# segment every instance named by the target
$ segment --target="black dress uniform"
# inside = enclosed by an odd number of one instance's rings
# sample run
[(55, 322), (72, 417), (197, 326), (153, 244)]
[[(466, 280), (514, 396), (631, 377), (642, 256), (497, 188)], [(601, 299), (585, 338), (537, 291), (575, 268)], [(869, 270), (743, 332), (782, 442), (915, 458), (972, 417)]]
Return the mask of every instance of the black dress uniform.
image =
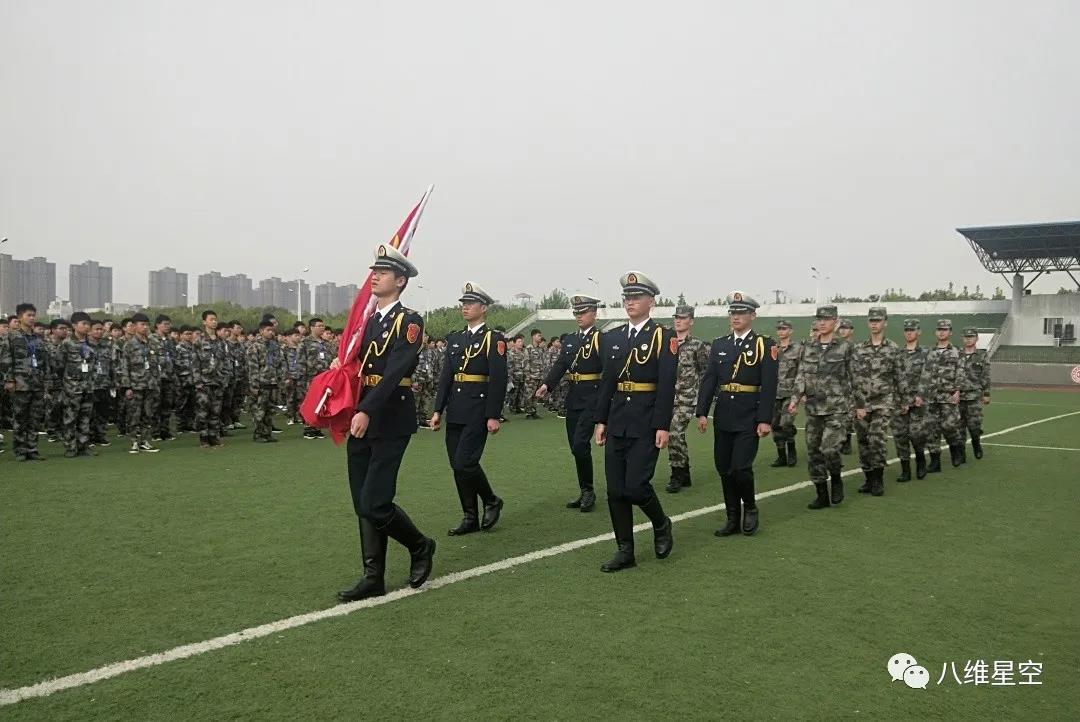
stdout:
[[(638, 331), (626, 323), (605, 334), (601, 341), (604, 365), (596, 407), (596, 424), (606, 424), (605, 470), (609, 510), (617, 546), (616, 555), (601, 567), (602, 571), (615, 571), (635, 565), (633, 534), (633, 505), (638, 505), (653, 523), (655, 553), (658, 558), (665, 558), (670, 553), (673, 541), (671, 520), (665, 515), (651, 483), (659, 453), (654, 441), (658, 430), (669, 430), (673, 409), (678, 363), (678, 346), (674, 333), (649, 318)], [(624, 295), (647, 294), (655, 297), (659, 291), (655, 284), (640, 273), (628, 273), (621, 278)]]
[[(467, 329), (449, 334), (446, 340), (446, 354), (439, 380), (434, 408), (443, 418), (446, 426), (446, 447), (463, 513), (462, 523), (449, 531), (449, 535), (460, 535), (493, 528), (498, 520), (503, 506), (503, 500), (496, 496), (480, 463), (488, 436), (487, 423), (489, 419), (499, 420), (506, 395), (507, 375), (506, 343), (502, 333), (483, 324), (471, 331)], [(461, 300), (490, 305), (494, 300), (478, 286), (468, 282)], [(479, 520), (479, 500), (484, 506), (483, 520)]]
[[(584, 513), (594, 509), (595, 499), (591, 446), (595, 423), (594, 416), (603, 368), (603, 355), (600, 348), (601, 332), (594, 326), (588, 330), (561, 335), (561, 351), (544, 382), (549, 390), (554, 390), (563, 377), (567, 376), (569, 384), (565, 400), (566, 410), (565, 424), (568, 443), (574, 460), (580, 493), (578, 499), (567, 504), (567, 508), (580, 508)], [(599, 299), (578, 295), (571, 299), (575, 314), (596, 310)]]
[[(755, 428), (761, 423), (771, 424), (778, 378), (778, 350), (772, 338), (757, 334), (751, 328), (742, 340), (731, 334), (714, 340), (711, 348), (709, 365), (702, 379), (697, 406), (697, 417), (707, 416), (715, 397), (715, 407), (713, 415), (715, 464), (721, 478), (728, 524), (716, 533), (722, 537), (739, 532), (741, 519), (743, 533), (750, 535), (757, 531), (758, 519), (755, 497), (753, 464), (760, 442)], [(759, 306), (756, 301), (737, 292), (729, 297), (729, 313), (752, 312)]]
[[(359, 520), (364, 576), (352, 589), (339, 592), (341, 601), (352, 601), (385, 594), (384, 573), (388, 536), (409, 549), (411, 560), (409, 583), (414, 588), (421, 586), (430, 574), (436, 541), (423, 535), (403, 510), (394, 503), (398, 473), (404, 453), (417, 428), (416, 407), (410, 376), (417, 364), (423, 341), (423, 318), (416, 312), (395, 302), (391, 307), (375, 312), (367, 322), (357, 353), (363, 388), (355, 411), (368, 414), (370, 421), (362, 439), (349, 435), (347, 446), (348, 475), (353, 506)], [(373, 268), (386, 268), (409, 277), (416, 275), (415, 267), (392, 246), (379, 246)]]

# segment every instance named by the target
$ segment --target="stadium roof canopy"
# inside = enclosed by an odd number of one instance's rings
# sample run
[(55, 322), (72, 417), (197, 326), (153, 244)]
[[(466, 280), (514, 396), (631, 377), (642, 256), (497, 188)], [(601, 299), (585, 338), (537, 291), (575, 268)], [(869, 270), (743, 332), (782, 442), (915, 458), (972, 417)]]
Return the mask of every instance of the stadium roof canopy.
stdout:
[(1066, 273), (1080, 286), (1072, 271), (1080, 270), (1080, 221), (1070, 222), (960, 228), (956, 230), (967, 240), (986, 270), (997, 273), (1037, 272), (1036, 278), (1046, 272), (1061, 271)]

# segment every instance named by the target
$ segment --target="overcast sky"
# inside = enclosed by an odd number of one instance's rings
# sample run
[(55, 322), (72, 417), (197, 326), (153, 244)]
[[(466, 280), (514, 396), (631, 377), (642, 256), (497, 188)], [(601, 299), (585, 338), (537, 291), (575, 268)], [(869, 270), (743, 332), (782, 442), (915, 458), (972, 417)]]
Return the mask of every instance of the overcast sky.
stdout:
[[(437, 186), (415, 240), (413, 256), (433, 306), (454, 301), (464, 280), (476, 281), (502, 300), (522, 291), (539, 295), (554, 287), (593, 290), (586, 276), (598, 277), (605, 300), (618, 297), (618, 275), (633, 268), (654, 277), (664, 294), (703, 301), (737, 288), (762, 296), (779, 287), (797, 298), (814, 294), (811, 263), (829, 275), (825, 291), (864, 295), (889, 286), (919, 291), (952, 280), (989, 289), (1004, 282), (981, 268), (956, 226), (1080, 219), (1080, 2), (1056, 2), (678, 2), (551, 0), (542, 3), (333, 0), (310, 2), (0, 0), (0, 235), (15, 258), (45, 255), (58, 264), (58, 293), (67, 297), (67, 264), (92, 258), (113, 267), (115, 301), (146, 302), (148, 270), (170, 265), (194, 277), (206, 271), (289, 277), (308, 264), (310, 283), (361, 281), (375, 245), (386, 241), (429, 182)], [(1034, 288), (1052, 291), (1071, 282), (1060, 273)], [(412, 305), (425, 306), (424, 290), (412, 289)]]

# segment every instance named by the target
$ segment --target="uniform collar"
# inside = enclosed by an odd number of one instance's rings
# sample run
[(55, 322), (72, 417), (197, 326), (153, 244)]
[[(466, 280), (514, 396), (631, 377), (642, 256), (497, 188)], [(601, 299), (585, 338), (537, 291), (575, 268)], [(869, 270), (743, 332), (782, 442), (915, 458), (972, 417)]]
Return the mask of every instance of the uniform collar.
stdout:
[(473, 334), (479, 333), (486, 325), (486, 323), (482, 322), (476, 326), (468, 326), (466, 329), (466, 333)]
[(379, 323), (392, 314), (397, 307), (400, 306), (400, 298), (384, 309), (375, 311), (376, 322)]
[(628, 321), (627, 326), (627, 332), (628, 336), (634, 329), (640, 334), (643, 329), (651, 322), (652, 318), (647, 318), (637, 325), (633, 324)]
[(733, 340), (739, 341), (743, 341), (752, 336), (753, 334), (753, 329), (749, 328), (740, 336), (733, 331), (732, 336)]

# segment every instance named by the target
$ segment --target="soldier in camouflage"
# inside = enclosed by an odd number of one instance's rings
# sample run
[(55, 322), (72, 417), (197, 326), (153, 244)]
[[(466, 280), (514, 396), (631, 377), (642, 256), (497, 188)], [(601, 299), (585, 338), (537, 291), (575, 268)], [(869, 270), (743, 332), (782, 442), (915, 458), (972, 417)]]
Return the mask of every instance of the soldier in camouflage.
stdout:
[[(837, 335), (844, 343), (854, 344), (854, 326), (852, 320), (843, 317), (839, 322), (837, 328)], [(845, 420), (845, 435), (841, 447), (841, 453), (847, 455), (852, 453), (851, 437), (854, 432), (854, 416), (849, 415)]]
[[(300, 407), (303, 401), (302, 389), (306, 388), (305, 379), (307, 375), (305, 359), (304, 339), (295, 327), (285, 334), (283, 351), (284, 357), (283, 384), (286, 413), (289, 418), (287, 424), (296, 424), (300, 419)], [(302, 436), (306, 439), (317, 439), (318, 435), (309, 435), (306, 430)]]
[(171, 429), (171, 420), (176, 400), (175, 344), (171, 337), (171, 320), (167, 315), (159, 314), (154, 321), (154, 334), (157, 345), (160, 350), (160, 361), (161, 371), (159, 401), (156, 415), (153, 426), (153, 438), (162, 441), (167, 441), (174, 438)]
[(240, 420), (247, 398), (246, 393), (249, 386), (247, 375), (247, 362), (246, 358), (247, 340), (243, 326), (237, 321), (232, 321), (229, 325), (230, 331), (225, 340), (232, 364), (231, 397), (231, 403), (228, 416), (229, 428), (236, 429), (245, 429), (246, 427)]
[[(837, 320), (836, 305), (819, 306), (816, 313), (818, 337), (816, 342), (805, 347), (796, 377), (794, 394), (788, 408), (789, 413), (795, 414), (799, 403), (804, 403), (807, 417), (805, 430), (810, 477), (815, 486), (816, 498), (807, 506), (811, 509), (818, 509), (841, 503), (844, 497), (842, 477), (842, 460), (840, 448), (844, 438), (847, 418), (851, 418), (853, 386), (852, 366), (853, 344), (845, 342), (834, 334)], [(832, 484), (831, 497), (829, 490), (830, 479)]]
[(127, 436), (127, 410), (128, 402), (121, 387), (120, 378), (120, 370), (123, 360), (123, 348), (133, 335), (134, 324), (130, 318), (121, 319), (120, 330), (116, 333), (112, 346), (112, 362), (115, 401), (113, 407), (114, 420), (119, 435)]
[[(990, 403), (990, 361), (985, 349), (977, 349), (978, 331), (970, 327), (963, 330), (963, 347), (960, 354), (960, 401), (959, 406), (962, 434), (966, 431), (970, 434), (973, 452), (976, 459), (983, 458), (983, 449), (981, 444), (983, 407)], [(966, 461), (966, 444), (961, 444), (961, 455)]]
[(16, 461), (44, 461), (37, 450), (37, 432), (43, 423), (45, 407), (44, 399), (45, 385), (51, 359), (46, 343), (35, 331), (36, 308), (32, 304), (24, 303), (15, 307), (19, 327), (8, 335), (6, 346), (6, 357), (2, 367), (4, 387), (11, 399), (13, 412), (13, 444)]
[(276, 390), (284, 375), (284, 362), (282, 352), (274, 338), (274, 327), (271, 321), (262, 321), (259, 325), (259, 337), (248, 346), (246, 358), (246, 375), (250, 388), (250, 396), (252, 401), (253, 437), (255, 442), (272, 443), (278, 441), (272, 435), (273, 399)]
[[(310, 319), (310, 334), (303, 338), (301, 345), (304, 353), (305, 382), (300, 399), (302, 403), (307, 390), (315, 376), (328, 370), (336, 355), (330, 344), (324, 338), (326, 330), (324, 321), (318, 317)], [(320, 429), (304, 425), (303, 438), (318, 439), (325, 438), (324, 434)]]
[(509, 346), (507, 355), (508, 361), (508, 372), (514, 388), (508, 396), (508, 405), (511, 412), (519, 415), (523, 410), (523, 396), (525, 388), (525, 371), (526, 361), (523, 335), (517, 334)]
[(525, 348), (525, 384), (522, 401), (522, 406), (527, 418), (532, 419), (538, 419), (537, 408), (536, 391), (543, 382), (547, 361), (547, 350), (543, 342), (541, 330), (535, 329), (530, 333), (531, 343)]
[[(225, 437), (233, 435), (228, 431), (234, 428), (235, 419), (234, 414), (237, 392), (235, 384), (239, 375), (239, 366), (246, 364), (246, 360), (242, 355), (238, 356), (231, 343), (232, 333), (231, 321), (217, 326), (216, 335), (220, 342), (225, 354), (225, 362), (221, 368), (220, 374), (222, 378), (222, 401), (220, 417), (221, 436)], [(242, 387), (239, 394), (242, 399), (247, 389)]]
[(91, 418), (93, 413), (95, 349), (89, 338), (91, 322), (90, 316), (84, 312), (75, 312), (71, 318), (73, 335), (61, 341), (58, 351), (58, 359), (61, 365), (59, 373), (61, 379), (63, 411), (62, 418), (63, 439), (65, 447), (65, 457), (94, 456), (89, 447)]
[(49, 372), (46, 378), (46, 412), (45, 423), (49, 443), (55, 442), (61, 439), (63, 434), (63, 413), (64, 409), (62, 380), (63, 360), (60, 348), (63, 341), (69, 337), (71, 331), (69, 322), (64, 319), (55, 319), (50, 323), (47, 344), (51, 358)]
[(150, 322), (148, 317), (141, 313), (133, 314), (134, 335), (125, 344), (121, 361), (119, 379), (128, 403), (127, 432), (132, 445), (128, 453), (135, 454), (142, 452), (154, 453), (158, 450), (149, 443), (156, 417), (160, 391), (161, 355), (158, 340), (150, 335)]
[(227, 352), (222, 341), (217, 334), (217, 314), (211, 310), (207, 310), (202, 313), (203, 328), (194, 342), (194, 354), (192, 375), (195, 386), (196, 407), (195, 425), (200, 435), (201, 446), (204, 448), (221, 446), (221, 412), (224, 385), (229, 381)]
[(897, 454), (900, 460), (901, 472), (897, 482), (907, 482), (911, 480), (910, 458), (913, 450), (916, 462), (916, 474), (918, 479), (926, 478), (927, 470), (925, 452), (927, 429), (927, 407), (917, 395), (920, 385), (920, 381), (927, 357), (927, 349), (919, 345), (920, 325), (918, 319), (910, 318), (904, 321), (905, 346), (901, 350), (900, 355), (908, 396), (903, 402), (908, 405), (907, 411), (894, 414), (892, 418), (892, 428)]
[(874, 306), (868, 310), (869, 339), (855, 346), (852, 359), (855, 426), (857, 434), (860, 463), (866, 479), (858, 492), (880, 497), (884, 492), (884, 470), (887, 459), (887, 436), (892, 414), (907, 412), (909, 394), (899, 346), (884, 335), (887, 322), (886, 307)]
[(787, 411), (794, 393), (795, 380), (804, 346), (804, 342), (792, 340), (792, 324), (787, 319), (780, 319), (777, 323), (778, 383), (772, 423), (773, 436), (777, 451), (777, 459), (769, 466), (776, 467), (793, 467), (797, 465), (797, 454), (795, 440), (797, 433), (794, 415)]
[(678, 371), (673, 414), (670, 426), (668, 447), (671, 476), (665, 488), (668, 493), (676, 493), (692, 484), (687, 443), (687, 427), (694, 418), (702, 376), (708, 367), (710, 359), (710, 345), (692, 335), (694, 320), (694, 308), (690, 306), (678, 306), (674, 313), (674, 327), (678, 345)]
[(930, 451), (930, 462), (927, 471), (933, 473), (941, 471), (939, 442), (943, 436), (949, 446), (951, 459), (954, 467), (963, 463), (964, 434), (960, 419), (960, 365), (959, 350), (950, 343), (952, 324), (950, 319), (938, 319), (936, 332), (937, 344), (928, 354), (919, 385), (920, 391), (919, 398), (928, 406), (927, 413), (928, 419), (927, 444)]
[(428, 428), (428, 421), (432, 412), (434, 386), (436, 379), (434, 374), (435, 362), (435, 343), (425, 335), (423, 341), (422, 349), (419, 354), (416, 368), (412, 374), (414, 395), (416, 399), (416, 405), (418, 428)]
[(110, 447), (106, 431), (113, 401), (114, 380), (111, 359), (112, 355), (111, 342), (105, 335), (105, 327), (101, 321), (95, 320), (91, 322), (90, 343), (93, 349), (94, 363), (92, 368), (93, 384), (93, 411), (90, 424), (90, 446)]
[(180, 433), (187, 433), (195, 430), (195, 391), (193, 377), (194, 349), (192, 341), (196, 330), (192, 327), (184, 324), (180, 330), (180, 339), (175, 348), (174, 367), (176, 382), (176, 394), (175, 405), (177, 420), (177, 428)]

